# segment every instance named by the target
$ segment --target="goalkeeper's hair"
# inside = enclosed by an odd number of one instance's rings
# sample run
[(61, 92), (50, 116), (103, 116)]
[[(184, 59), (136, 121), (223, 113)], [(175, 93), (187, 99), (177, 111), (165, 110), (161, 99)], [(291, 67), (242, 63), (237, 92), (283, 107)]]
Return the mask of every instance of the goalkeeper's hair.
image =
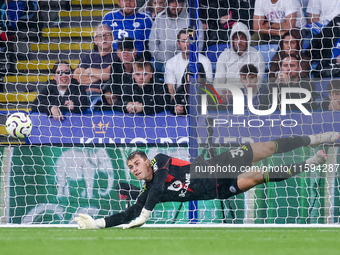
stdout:
[(127, 158), (127, 162), (134, 159), (135, 157), (139, 155), (143, 160), (147, 160), (148, 158), (145, 152), (141, 151), (135, 151), (131, 153)]

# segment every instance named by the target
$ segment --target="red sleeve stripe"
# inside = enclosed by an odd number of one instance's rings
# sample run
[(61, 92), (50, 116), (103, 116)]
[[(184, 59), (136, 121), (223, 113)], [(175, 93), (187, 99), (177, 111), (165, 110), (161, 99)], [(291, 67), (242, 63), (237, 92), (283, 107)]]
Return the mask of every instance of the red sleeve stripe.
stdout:
[(179, 166), (185, 166), (190, 164), (190, 162), (186, 161), (176, 158), (172, 158), (172, 165)]

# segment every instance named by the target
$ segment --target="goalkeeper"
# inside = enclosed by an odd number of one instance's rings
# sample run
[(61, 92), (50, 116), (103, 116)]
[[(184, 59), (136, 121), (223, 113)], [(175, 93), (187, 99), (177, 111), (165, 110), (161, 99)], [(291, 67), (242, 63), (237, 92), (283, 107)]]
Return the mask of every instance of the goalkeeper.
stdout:
[[(104, 218), (94, 220), (90, 215), (82, 214), (75, 218), (79, 225), (79, 229), (90, 229), (111, 227), (127, 223), (123, 229), (138, 227), (144, 224), (151, 215), (153, 209), (157, 203), (162, 202), (176, 201), (181, 202), (197, 200), (226, 199), (232, 196), (245, 192), (255, 186), (267, 182), (278, 182), (289, 178), (302, 172), (308, 168), (308, 165), (318, 165), (324, 163), (327, 158), (325, 154), (322, 150), (318, 151), (314, 156), (301, 163), (285, 166), (288, 171), (268, 171), (259, 169), (253, 171), (241, 172), (240, 169), (246, 167), (250, 168), (259, 161), (275, 154), (287, 152), (303, 146), (316, 146), (323, 143), (334, 143), (339, 139), (340, 133), (336, 132), (327, 132), (322, 134), (299, 137), (280, 138), (273, 141), (248, 144), (221, 154), (207, 161), (205, 161), (201, 155), (191, 165), (189, 162), (167, 156), (163, 154), (158, 154), (150, 161), (145, 153), (140, 151), (136, 151), (130, 154), (127, 159), (127, 164), (132, 174), (139, 180), (144, 180), (145, 184), (134, 205), (130, 207), (123, 212)], [(212, 165), (231, 166), (239, 171), (223, 178), (191, 178), (190, 169)]]

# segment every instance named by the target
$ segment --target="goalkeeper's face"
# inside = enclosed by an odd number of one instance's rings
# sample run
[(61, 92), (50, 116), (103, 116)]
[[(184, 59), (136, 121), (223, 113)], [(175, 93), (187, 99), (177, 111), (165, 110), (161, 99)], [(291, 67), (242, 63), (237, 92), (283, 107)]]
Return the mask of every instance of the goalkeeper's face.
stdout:
[(140, 155), (136, 155), (135, 157), (127, 162), (127, 164), (132, 174), (139, 180), (143, 180), (148, 181), (152, 180), (153, 176), (153, 171), (149, 159), (143, 159)]

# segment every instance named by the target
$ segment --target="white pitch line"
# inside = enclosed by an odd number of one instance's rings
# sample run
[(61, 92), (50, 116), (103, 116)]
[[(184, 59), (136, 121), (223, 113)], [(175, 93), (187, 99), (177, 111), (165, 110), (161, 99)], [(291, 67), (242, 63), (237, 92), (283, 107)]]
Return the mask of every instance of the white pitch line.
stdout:
[[(340, 224), (146, 224), (141, 227), (144, 228), (184, 228), (340, 228)], [(0, 223), (0, 228), (78, 228), (78, 224), (5, 224), (1, 225)], [(121, 225), (115, 228), (121, 228), (125, 225)]]

